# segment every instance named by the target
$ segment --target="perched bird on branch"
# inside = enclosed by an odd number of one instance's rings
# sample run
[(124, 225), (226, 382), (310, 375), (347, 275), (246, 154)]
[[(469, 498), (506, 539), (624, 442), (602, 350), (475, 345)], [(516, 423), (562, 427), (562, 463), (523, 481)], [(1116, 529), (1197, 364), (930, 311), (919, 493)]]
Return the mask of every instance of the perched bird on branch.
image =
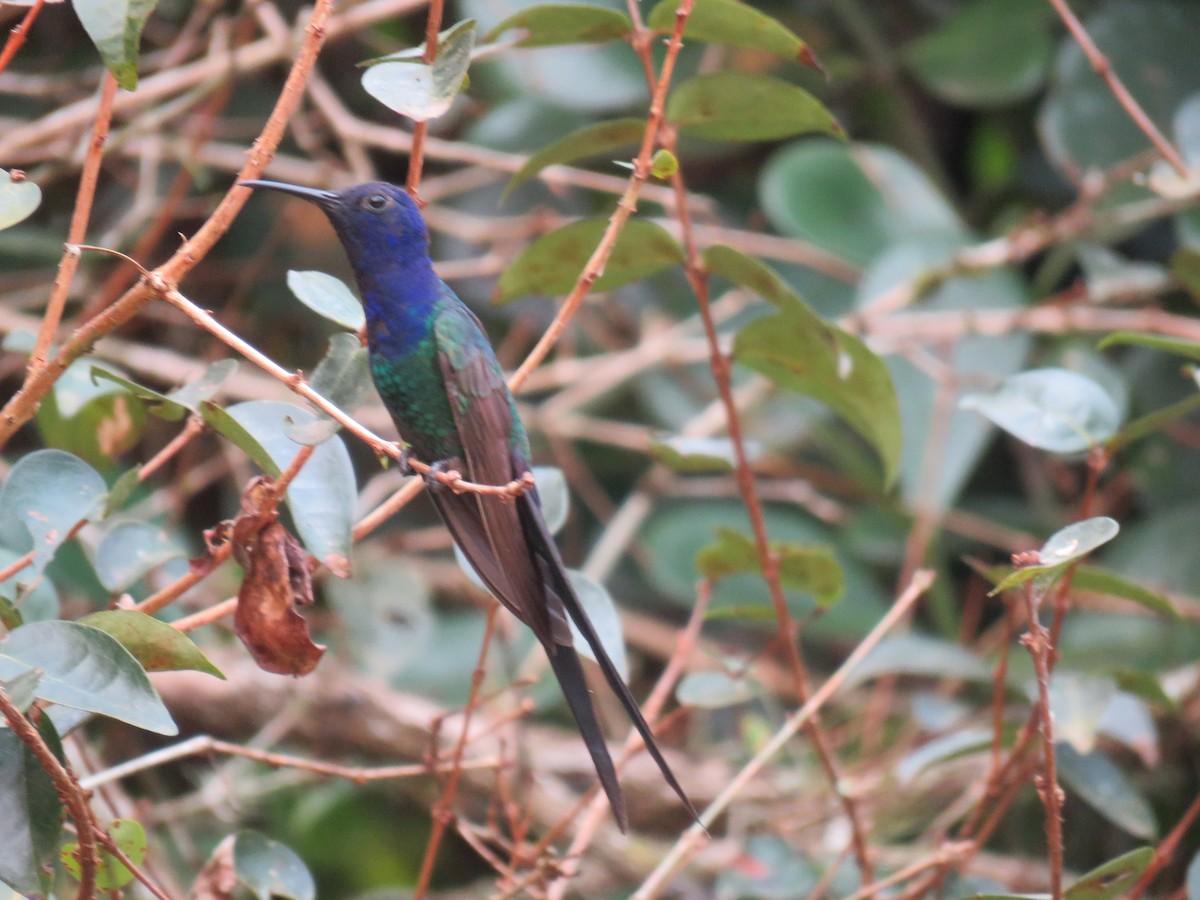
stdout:
[(544, 648), (586, 745), (620, 828), (629, 825), (624, 799), (589, 693), (568, 622), (568, 616), (589, 644), (610, 687), (622, 703), (665, 778), (694, 818), (698, 815), (665, 760), (644, 717), (601, 642), (570, 583), (560, 555), (544, 520), (535, 486), (510, 499), (469, 491), (458, 493), (447, 489), (435, 478), (438, 471), (456, 471), (471, 483), (500, 486), (523, 480), (529, 471), (530, 445), (499, 364), (477, 317), (434, 272), (426, 227), (417, 205), (403, 189), (387, 183), (368, 183), (337, 191), (322, 191), (273, 181), (241, 181), (245, 187), (282, 191), (317, 204), (329, 218), (349, 257), (365, 310), (370, 367), (375, 385), (401, 436), (415, 456), (430, 465), (429, 495), (461, 551), (497, 599), (534, 632)]

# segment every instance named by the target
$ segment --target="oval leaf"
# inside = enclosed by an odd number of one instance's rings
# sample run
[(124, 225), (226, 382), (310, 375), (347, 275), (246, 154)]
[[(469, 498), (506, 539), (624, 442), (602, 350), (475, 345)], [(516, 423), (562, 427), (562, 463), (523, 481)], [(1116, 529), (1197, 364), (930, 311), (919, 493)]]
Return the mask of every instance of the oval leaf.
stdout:
[[(0, 819), (0, 881), (24, 895), (49, 895), (48, 871), (59, 842), (62, 828), (63, 808), (56, 787), (29, 748), (8, 728), (0, 728), (0, 807), (5, 811)], [(44, 716), (38, 730), (58, 757), (62, 760), (62, 750), (52, 724)]]
[(178, 729), (139, 663), (117, 640), (99, 629), (74, 622), (48, 621), (24, 625), (12, 631), (0, 645), (0, 679), (8, 679), (34, 668), (42, 669), (44, 673), (37, 689), (38, 697), (48, 702), (105, 715), (160, 734), (175, 735)]
[[(684, 26), (683, 36), (685, 40), (695, 40), (762, 50), (782, 58), (801, 62), (819, 68), (815, 56), (803, 41), (778, 21), (737, 0), (697, 0)], [(653, 9), (645, 22), (649, 28), (664, 33), (671, 33), (674, 28), (679, 0), (662, 0)]]
[(1119, 531), (1119, 524), (1111, 518), (1100, 516), (1074, 523), (1060, 530), (1050, 537), (1039, 552), (1039, 563), (1020, 567), (1001, 580), (989, 594), (991, 596), (1021, 584), (1036, 576), (1057, 575), (1067, 566), (1113, 538)]
[(512, 190), (535, 176), (546, 167), (611, 153), (625, 147), (635, 146), (642, 140), (646, 126), (644, 119), (626, 118), (590, 125), (573, 132), (543, 148), (529, 157), (519, 170), (513, 175), (505, 189), (504, 196), (508, 195)]
[(1142, 847), (1124, 854), (1090, 871), (1065, 890), (1064, 895), (1065, 900), (1115, 900), (1126, 895), (1154, 859), (1156, 850), (1152, 847)]
[(10, 227), (22, 221), (35, 211), (41, 202), (41, 192), (38, 185), (30, 181), (13, 179), (9, 171), (0, 169), (0, 230)]
[(292, 900), (314, 900), (316, 893), (315, 883), (303, 861), (296, 853), (286, 846), (253, 831), (241, 831), (236, 834), (233, 851), (234, 867), (238, 881), (247, 888), (260, 900), (271, 900), (275, 897), (283, 897)]
[[(147, 840), (143, 826), (134, 819), (119, 819), (112, 822), (107, 830), (116, 845), (130, 862), (137, 867), (143, 862), (147, 851)], [(106, 891), (117, 891), (131, 882), (135, 876), (121, 861), (102, 847), (99, 853), (99, 862), (95, 876), (96, 888)], [(78, 846), (74, 841), (63, 846), (60, 856), (63, 865), (76, 879), (80, 879), (81, 869), (77, 856)]]
[(905, 49), (904, 55), (910, 69), (929, 91), (947, 102), (973, 108), (985, 108), (1010, 104), (1030, 97), (1042, 87), (1048, 74), (1055, 47), (1054, 34), (1047, 24), (1054, 11), (1041, 0), (977, 0), (954, 12), (946, 22)]
[[(494, 302), (503, 303), (532, 294), (565, 294), (571, 290), (600, 242), (608, 224), (607, 220), (593, 219), (573, 223), (549, 233), (534, 241), (508, 268), (499, 279), (493, 297)], [(641, 220), (630, 220), (621, 231), (603, 272), (593, 285), (596, 291), (606, 291), (649, 276), (684, 261), (683, 249), (667, 232), (657, 225)]]
[[(690, 473), (732, 472), (736, 461), (733, 443), (729, 438), (717, 438), (674, 436), (661, 440), (651, 442), (650, 451), (655, 459), (677, 472)], [(752, 457), (761, 452), (761, 444), (753, 448), (747, 447), (747, 455)]]
[(131, 610), (105, 610), (90, 614), (80, 619), (78, 623), (100, 629), (119, 641), (148, 672), (191, 670), (202, 672), (223, 679), (224, 675), (199, 649), (186, 635), (170, 625), (144, 613)]
[[(784, 588), (806, 592), (813, 596), (819, 607), (827, 607), (839, 600), (844, 592), (842, 569), (829, 547), (815, 547), (783, 542), (771, 542), (770, 549), (778, 560), (780, 583)], [(761, 573), (760, 559), (755, 543), (747, 536), (728, 528), (718, 528), (718, 541), (703, 548), (696, 555), (696, 567), (704, 577), (715, 580), (733, 574), (748, 572)]]
[(0, 490), (0, 520), (21, 522), (32, 537), (34, 554), (33, 567), (39, 574), (53, 557), (55, 552), (78, 522), (98, 518), (102, 513), (106, 491), (104, 480), (93, 468), (77, 457), (60, 450), (39, 450), (24, 456), (12, 469)]
[(83, 27), (99, 51), (104, 62), (122, 88), (132, 91), (137, 87), (137, 61), (141, 34), (146, 21), (157, 6), (157, 0), (87, 0), (72, 5)]
[(749, 701), (756, 696), (756, 688), (745, 678), (735, 678), (721, 671), (702, 671), (688, 674), (681, 680), (676, 688), (676, 698), (681, 705), (713, 709), (725, 708)]
[(347, 285), (339, 279), (320, 271), (309, 271), (289, 270), (287, 274), (287, 285), (294, 295), (308, 307), (322, 316), (351, 331), (357, 332), (365, 326), (365, 316), (361, 303)]
[(737, 332), (732, 354), (735, 360), (767, 377), (780, 386), (814, 398), (825, 405), (841, 418), (871, 446), (882, 462), (885, 484), (890, 485), (898, 470), (903, 446), (899, 403), (891, 375), (887, 367), (862, 341), (826, 322), (801, 303), (780, 313), (753, 321)]
[(94, 551), (94, 568), (101, 583), (109, 592), (120, 593), (126, 591), (150, 571), (169, 560), (186, 556), (186, 552), (169, 538), (163, 529), (144, 522), (132, 521), (119, 521), (108, 524)]
[[(349, 576), (349, 553), (357, 494), (354, 470), (347, 450), (340, 438), (335, 436), (315, 448), (312, 456), (288, 487), (287, 500), (298, 533), (309, 553), (318, 558), (340, 577)], [(316, 415), (310, 411), (286, 402), (274, 401), (250, 401), (228, 408), (228, 414), (262, 446), (280, 471), (286, 469), (300, 448), (286, 433), (289, 422), (304, 428), (316, 420)]]
[(814, 132), (843, 137), (844, 130), (822, 103), (802, 88), (772, 77), (734, 71), (725, 71), (696, 77), (680, 85), (668, 98), (666, 119), (686, 135), (716, 140), (751, 141), (772, 140)]
[(1120, 414), (1114, 401), (1100, 385), (1086, 376), (1065, 369), (1047, 368), (1018, 373), (1007, 378), (994, 392), (965, 395), (959, 403), (962, 408), (978, 411), (1004, 430), (1033, 447), (1059, 453), (1081, 452), (1106, 441), (1115, 434), (1120, 424)]
[(992, 680), (992, 669), (982, 660), (963, 647), (938, 639), (917, 634), (908, 634), (885, 639), (854, 668), (847, 678), (847, 687), (852, 687), (883, 675), (912, 675), (988, 682)]
[(437, 118), (447, 111), (462, 88), (470, 62), (475, 40), (475, 21), (466, 19), (439, 35), (437, 58), (432, 65), (427, 65), (407, 53), (373, 62), (363, 75), (361, 82), (365, 91), (389, 108), (415, 121), (422, 122)]
[(1106, 754), (1099, 751), (1081, 754), (1068, 743), (1058, 743), (1055, 748), (1059, 773), (1065, 786), (1078, 795), (1105, 818), (1133, 836), (1149, 840), (1155, 839), (1158, 832), (1158, 824), (1153, 810), (1144, 796)]
[(631, 33), (632, 25), (628, 17), (615, 10), (592, 5), (572, 4), (543, 4), (524, 9), (506, 18), (483, 37), (483, 42), (492, 42), (505, 32), (516, 28), (526, 32), (515, 44), (519, 47), (539, 47), (580, 43), (600, 43), (622, 38)]
[(565, 476), (560, 468), (549, 466), (534, 466), (533, 470), (543, 517), (551, 534), (557, 534), (565, 524), (569, 513), (570, 503), (570, 495)]
[(1142, 346), (1187, 358), (1195, 362), (1200, 362), (1200, 343), (1153, 334), (1127, 331), (1117, 331), (1108, 335), (1098, 343), (1098, 349), (1105, 349), (1112, 346), (1123, 345), (1131, 345)]
[[(625, 643), (619, 615), (614, 600), (604, 586), (580, 571), (568, 569), (566, 574), (585, 612), (592, 623), (605, 651), (623, 678), (628, 677), (628, 667)], [(576, 650), (582, 655), (595, 661), (597, 656), (572, 619), (570, 623)]]
[(131, 448), (140, 438), (145, 419), (145, 409), (141, 403), (132, 403), (125, 390), (108, 380), (97, 381), (90, 376), (94, 369), (109, 366), (88, 358), (79, 358), (72, 363), (54, 385), (54, 389), (38, 410), (37, 423), (46, 444), (75, 454), (98, 468), (110, 468), (114, 457)]

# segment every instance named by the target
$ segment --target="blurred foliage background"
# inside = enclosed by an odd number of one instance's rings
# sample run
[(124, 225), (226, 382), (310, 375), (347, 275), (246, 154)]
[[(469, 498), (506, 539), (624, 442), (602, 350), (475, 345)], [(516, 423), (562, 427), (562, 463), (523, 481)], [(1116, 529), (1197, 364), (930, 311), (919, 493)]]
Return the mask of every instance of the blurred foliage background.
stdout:
[[(1085, 896), (1200, 896), (1199, 838), (1189, 827), (1197, 784), (1200, 449), (1193, 364), (1200, 356), (1200, 222), (1195, 211), (1200, 152), (1200, 7), (1190, 0), (1077, 0), (1071, 5), (1117, 76), (1180, 155), (1186, 176), (1164, 160), (1045, 0), (796, 0), (750, 4), (804, 44), (684, 38), (666, 113), (698, 243), (757, 258), (827, 323), (841, 359), (881, 359), (895, 396), (812, 387), (783, 302), (706, 258), (722, 352), (734, 351), (732, 383), (754, 475), (810, 676), (818, 685), (871, 630), (920, 566), (937, 573), (931, 589), (843, 686), (820, 720), (840, 774), (835, 790), (809, 740), (796, 737), (736, 799), (669, 890), (684, 897), (844, 897), (902, 870), (892, 897), (1045, 891), (1051, 874), (1035, 744), (999, 773), (1037, 699), (1020, 591), (990, 597), (1010, 558), (1082, 518), (1111, 516), (1121, 531), (1046, 596), (1063, 610), (1050, 689), (1063, 804), (1066, 882), (1116, 859), (1116, 875)], [(552, 503), (566, 505), (559, 543), (640, 698), (674, 658), (683, 668), (662, 732), (682, 782), (703, 809), (799, 705), (749, 524), (697, 301), (684, 269), (677, 199), (667, 178), (648, 179), (634, 221), (603, 282), (517, 396)], [(345, 431), (321, 445), (282, 518), (316, 559), (316, 604), (304, 613), (325, 657), (303, 680), (262, 673), (234, 638), (228, 617), (187, 632), (226, 681), (189, 670), (152, 679), (180, 732), (352, 767), (422, 762), (458, 737), (490, 601), (454, 561), (448, 536), (420, 497), (349, 549), (349, 525), (380, 505), (404, 479)], [(249, 363), (209, 368), (238, 354), (165, 302), (153, 302), (73, 363), (3, 448), (3, 474), (41, 448), (69, 451), (99, 475), (110, 508), (45, 560), (0, 579), (7, 629), (80, 617), (187, 587), (156, 615), (173, 623), (237, 595), (243, 571), (232, 559), (213, 566), (204, 532), (232, 517), (264, 451), (283, 469), (292, 453), (278, 403), (304, 403)], [(642, 59), (623, 38), (521, 48), (521, 30), (491, 31), (525, 6), (520, 0), (450, 0), (442, 28), (474, 19), (475, 55), (446, 112), (430, 119), (420, 187), (439, 271), (482, 318), (506, 367), (516, 368), (540, 337), (600, 236), (537, 256), (536, 241), (579, 219), (608, 219), (625, 190), (650, 101)], [(159, 0), (140, 36), (119, 33), (108, 60), (121, 75), (84, 241), (158, 267), (206, 222), (246, 161), (300, 49), (311, 10), (286, 0)], [(626, 771), (635, 835), (624, 840), (605, 819), (582, 851), (573, 883), (556, 880), (571, 833), (537, 845), (591, 783), (590, 764), (527, 633), (506, 620), (489, 648), (469, 758), (502, 762), (465, 771), (432, 884), (438, 896), (630, 896), (689, 823), (642, 757)], [(100, 819), (135, 818), (147, 831), (146, 871), (181, 897), (225, 836), (251, 828), (295, 852), (281, 895), (324, 897), (402, 897), (416, 884), (442, 780), (429, 774), (361, 783), (210, 751), (104, 783), (94, 801)], [(41, 188), (35, 211), (0, 232), (0, 397), (16, 404), (73, 217), (104, 71), (78, 2), (45, 2), (0, 78), (0, 167), (25, 173), (0, 186), (0, 216)], [(179, 286), (184, 295), (288, 371), (312, 372), (356, 326), (330, 320), (340, 289), (297, 286), (289, 273), (318, 270), (351, 282), (345, 256), (319, 210), (280, 196), (254, 196)], [(361, 63), (423, 42), (427, 4), (410, 0), (341, 3), (325, 26), (325, 44), (265, 177), (322, 187), (407, 178), (413, 124), (365, 91)], [(115, 303), (139, 278), (131, 264), (89, 250), (79, 258), (56, 343)], [(77, 727), (65, 753), (85, 778), (169, 743), (108, 718)], [(396, 437), (361, 373), (340, 380), (325, 375), (363, 426)], [(30, 529), (0, 494), (0, 565), (32, 547)], [(674, 16), (671, 3), (640, 10), (657, 32), (645, 52), (657, 73)], [(697, 640), (678, 651), (676, 642), (701, 596), (708, 603)], [(34, 489), (92, 482), (51, 468), (35, 472)], [(856, 810), (874, 871), (858, 862), (845, 797)], [(138, 386), (163, 393), (202, 382), (166, 408)], [(37, 831), (37, 807), (25, 797), (14, 819)], [(600, 122), (618, 123), (605, 135), (555, 143)], [(141, 477), (127, 474), (171, 446), (165, 465)], [(30, 6), (4, 3), (0, 24), (16, 26)], [(353, 578), (334, 578), (339, 553), (351, 556)], [(532, 157), (551, 166), (510, 184)], [(626, 724), (597, 691), (615, 736)], [(71, 876), (59, 866), (56, 891), (71, 895)]]

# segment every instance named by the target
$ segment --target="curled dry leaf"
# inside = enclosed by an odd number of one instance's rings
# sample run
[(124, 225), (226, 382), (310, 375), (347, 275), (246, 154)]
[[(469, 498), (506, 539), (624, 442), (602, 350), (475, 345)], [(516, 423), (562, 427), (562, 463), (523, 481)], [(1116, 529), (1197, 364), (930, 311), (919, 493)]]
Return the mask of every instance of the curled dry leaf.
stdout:
[(234, 863), (234, 835), (229, 835), (219, 843), (197, 877), (188, 896), (188, 900), (231, 900), (238, 883)]
[(263, 670), (279, 674), (305, 675), (315, 667), (326, 648), (312, 641), (306, 621), (294, 609), (294, 605), (307, 605), (313, 602), (311, 577), (306, 555), (297, 540), (278, 522), (270, 479), (259, 477), (249, 483), (242, 496), (242, 510), (232, 527), (233, 555), (245, 571), (235, 616), (235, 632)]

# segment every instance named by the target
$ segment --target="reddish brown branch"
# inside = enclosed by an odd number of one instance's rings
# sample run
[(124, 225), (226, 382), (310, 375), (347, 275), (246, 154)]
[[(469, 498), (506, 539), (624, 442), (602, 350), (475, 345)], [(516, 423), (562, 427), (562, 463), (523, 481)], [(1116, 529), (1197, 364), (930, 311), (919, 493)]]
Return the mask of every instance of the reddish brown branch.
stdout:
[[(418, 194), (422, 172), (425, 144), (428, 128), (428, 121), (417, 121), (413, 130), (409, 166), (406, 184), (406, 191), (421, 203)], [(443, 0), (431, 0), (426, 25), (426, 35), (423, 61), (426, 66), (432, 66), (436, 60), (438, 39), (443, 15)]]
[(45, 0), (36, 0), (33, 4), (20, 23), (12, 29), (3, 49), (0, 53), (0, 72), (4, 71), (26, 40), (30, 29), (43, 8)]

